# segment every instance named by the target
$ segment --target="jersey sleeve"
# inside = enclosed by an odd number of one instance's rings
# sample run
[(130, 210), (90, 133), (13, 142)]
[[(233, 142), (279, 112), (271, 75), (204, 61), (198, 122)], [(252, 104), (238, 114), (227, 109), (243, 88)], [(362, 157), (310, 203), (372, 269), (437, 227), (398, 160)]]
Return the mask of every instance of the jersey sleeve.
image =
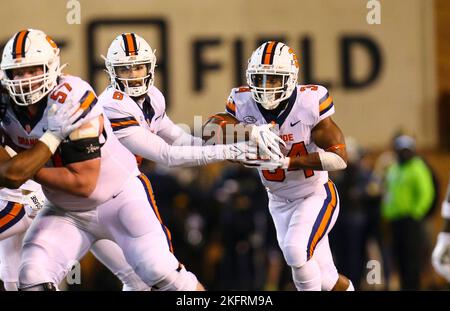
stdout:
[(234, 90), (233, 88), (227, 100), (226, 104), (225, 111), (235, 117), (236, 117), (236, 105), (234, 99)]
[(111, 124), (111, 128), (118, 139), (132, 135), (136, 129), (136, 128), (141, 127), (135, 115), (128, 111), (109, 106), (105, 106), (104, 109), (105, 114)]
[(331, 96), (326, 88), (322, 86), (318, 86), (317, 95), (318, 116), (316, 124), (323, 120), (324, 119), (334, 114), (335, 110), (332, 96)]

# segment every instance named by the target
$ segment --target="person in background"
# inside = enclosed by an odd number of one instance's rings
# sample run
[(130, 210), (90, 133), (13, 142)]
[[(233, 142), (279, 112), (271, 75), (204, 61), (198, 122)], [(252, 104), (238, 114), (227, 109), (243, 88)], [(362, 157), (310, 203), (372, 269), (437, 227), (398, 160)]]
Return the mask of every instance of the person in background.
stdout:
[(435, 194), (431, 171), (422, 159), (416, 154), (415, 141), (411, 136), (401, 135), (394, 139), (394, 150), (398, 161), (388, 168), (385, 184), (385, 193), (382, 204), (382, 216), (391, 226), (393, 252), (394, 260), (399, 270), (401, 290), (416, 290), (420, 288), (420, 278), (422, 267), (421, 253), (424, 240), (424, 218), (432, 204)]

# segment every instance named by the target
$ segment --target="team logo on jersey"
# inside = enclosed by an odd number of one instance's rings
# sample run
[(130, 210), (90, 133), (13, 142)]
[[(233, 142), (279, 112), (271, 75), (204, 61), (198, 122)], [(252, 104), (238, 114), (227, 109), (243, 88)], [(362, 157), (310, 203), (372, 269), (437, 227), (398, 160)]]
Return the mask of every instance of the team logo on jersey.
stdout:
[(253, 116), (245, 116), (243, 119), (245, 123), (250, 124), (252, 124), (257, 122), (257, 119)]

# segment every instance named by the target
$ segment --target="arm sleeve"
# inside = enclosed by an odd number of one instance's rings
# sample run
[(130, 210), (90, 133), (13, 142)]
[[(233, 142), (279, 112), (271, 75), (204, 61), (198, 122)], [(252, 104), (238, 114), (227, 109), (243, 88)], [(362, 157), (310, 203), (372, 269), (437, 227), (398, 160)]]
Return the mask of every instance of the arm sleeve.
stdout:
[(428, 211), (431, 206), (435, 193), (431, 173), (427, 166), (423, 163), (419, 163), (416, 168), (416, 177), (414, 181), (415, 185), (414, 186), (416, 190), (416, 202), (414, 206), (413, 215), (416, 219), (422, 218)]
[(182, 128), (174, 123), (165, 113), (163, 119), (161, 120), (160, 129), (158, 132), (158, 136), (162, 137), (167, 143), (171, 145), (184, 146), (194, 145), (195, 146), (200, 146), (203, 144), (203, 140), (199, 137), (195, 137), (188, 133)]
[(233, 95), (234, 93), (234, 89), (233, 89), (230, 94), (227, 100), (226, 107), (225, 106), (225, 111), (235, 117), (236, 117), (236, 105), (234, 101)]
[(319, 109), (318, 108), (319, 112), (318, 118), (316, 124), (328, 117), (329, 117), (335, 113), (335, 109), (332, 96), (331, 96), (326, 88), (322, 86), (318, 86), (317, 96)]
[(120, 142), (133, 153), (153, 161), (169, 166), (198, 166), (210, 163), (221, 161), (226, 159), (226, 146), (222, 145), (208, 146), (173, 146), (168, 144), (160, 137), (141, 127), (132, 127), (132, 133), (120, 139)]

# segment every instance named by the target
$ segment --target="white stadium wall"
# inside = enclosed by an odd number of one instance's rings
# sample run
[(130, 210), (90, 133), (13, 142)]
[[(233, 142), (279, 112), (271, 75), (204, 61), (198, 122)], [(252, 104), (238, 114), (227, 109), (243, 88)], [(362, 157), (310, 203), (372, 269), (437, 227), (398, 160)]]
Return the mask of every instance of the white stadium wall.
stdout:
[(0, 40), (2, 44), (16, 31), (28, 27), (42, 29), (62, 45), (62, 61), (71, 64), (65, 71), (95, 82), (96, 91), (100, 93), (108, 81), (101, 70), (101, 54), (105, 54), (109, 42), (121, 32), (134, 31), (144, 36), (157, 51), (157, 56), (161, 62), (158, 72), (157, 85), (166, 90), (169, 102), (169, 112), (174, 121), (193, 124), (193, 115), (209, 116), (215, 112), (223, 110), (230, 88), (242, 82), (247, 58), (261, 39), (282, 39), (296, 51), (302, 65), (300, 82), (323, 83), (329, 86), (337, 111), (335, 118), (346, 134), (354, 137), (363, 145), (369, 147), (384, 147), (397, 129), (403, 129), (416, 136), (421, 147), (432, 147), (436, 145), (436, 94), (433, 16), (433, 1), (409, 0), (381, 1), (381, 24), (369, 25), (366, 18), (369, 11), (366, 0), (320, 0), (316, 1), (282, 0), (271, 2), (255, 0), (232, 0), (224, 1), (202, 0), (151, 0), (108, 1), (108, 6), (101, 0), (81, 1), (81, 24), (67, 24), (67, 15), (74, 1), (35, 0), (31, 1), (10, 1), (0, 4), (3, 13)]

